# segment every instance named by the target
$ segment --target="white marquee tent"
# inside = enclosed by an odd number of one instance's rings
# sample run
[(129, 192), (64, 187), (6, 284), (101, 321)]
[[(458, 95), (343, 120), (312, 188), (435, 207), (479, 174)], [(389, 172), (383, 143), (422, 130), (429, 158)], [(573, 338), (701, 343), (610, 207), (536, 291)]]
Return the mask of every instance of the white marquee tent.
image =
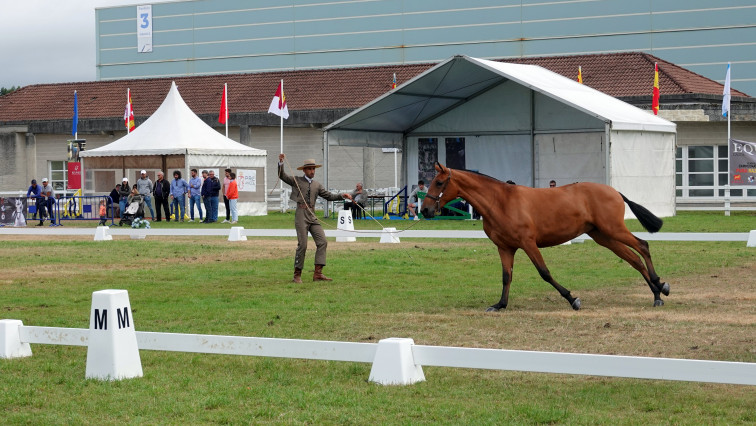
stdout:
[(632, 200), (642, 204), (661, 217), (675, 214), (675, 159), (676, 125), (589, 87), (538, 66), (504, 63), (463, 56), (454, 56), (331, 124), (325, 128), (326, 166), (328, 145), (394, 147), (403, 149), (402, 178), (411, 185), (436, 173), (429, 170), (435, 160), (448, 165), (456, 164), (504, 180), (513, 180), (520, 184), (544, 188), (552, 178), (560, 184), (587, 181), (609, 184)]
[(129, 177), (132, 184), (141, 169), (149, 170), (151, 175), (158, 170), (165, 170), (166, 179), (172, 179), (172, 170), (182, 170), (182, 178), (188, 180), (190, 169), (213, 169), (222, 181), (224, 168), (230, 168), (236, 172), (240, 195), (238, 206), (240, 215), (267, 215), (265, 171), (267, 154), (265, 150), (256, 149), (231, 140), (206, 124), (192, 112), (180, 95), (174, 81), (162, 104), (151, 117), (129, 134), (105, 146), (82, 152), (84, 170), (87, 174), (87, 189), (112, 188), (114, 180), (120, 183), (120, 173)]

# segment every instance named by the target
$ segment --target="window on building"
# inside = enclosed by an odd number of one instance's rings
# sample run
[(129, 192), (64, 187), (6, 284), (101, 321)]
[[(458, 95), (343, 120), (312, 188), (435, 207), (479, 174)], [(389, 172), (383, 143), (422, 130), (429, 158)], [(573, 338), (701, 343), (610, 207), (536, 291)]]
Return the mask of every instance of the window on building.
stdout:
[(67, 161), (51, 161), (48, 163), (49, 169), (49, 175), (50, 183), (57, 194), (64, 194), (67, 187)]
[[(726, 145), (698, 145), (678, 147), (676, 151), (676, 196), (683, 198), (717, 198), (725, 196), (725, 188), (728, 183), (728, 153)], [(733, 189), (729, 190), (731, 198), (742, 198), (756, 196), (756, 189)]]

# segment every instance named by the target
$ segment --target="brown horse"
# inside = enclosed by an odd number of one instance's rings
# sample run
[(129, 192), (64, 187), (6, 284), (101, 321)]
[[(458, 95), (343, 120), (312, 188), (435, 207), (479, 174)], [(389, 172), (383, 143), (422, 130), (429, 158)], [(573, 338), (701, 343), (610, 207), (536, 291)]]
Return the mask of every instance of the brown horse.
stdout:
[(628, 205), (643, 227), (650, 232), (656, 232), (662, 227), (662, 221), (645, 208), (629, 200), (610, 186), (594, 183), (576, 183), (560, 187), (537, 189), (505, 183), (488, 176), (474, 172), (447, 168), (437, 162), (436, 169), (438, 173), (430, 185), (421, 210), (424, 217), (431, 218), (449, 201), (461, 197), (471, 204), (483, 217), (483, 227), (486, 234), (497, 246), (503, 270), (502, 278), (503, 288), (500, 301), (486, 310), (497, 311), (507, 307), (515, 252), (520, 248), (524, 250), (543, 279), (548, 282), (577, 310), (581, 307), (581, 300), (574, 297), (551, 276), (539, 249), (560, 244), (586, 233), (597, 243), (609, 249), (641, 273), (654, 295), (654, 306), (663, 306), (660, 294), (669, 295), (670, 285), (661, 282), (654, 270), (647, 241), (635, 237), (624, 224), (624, 202)]

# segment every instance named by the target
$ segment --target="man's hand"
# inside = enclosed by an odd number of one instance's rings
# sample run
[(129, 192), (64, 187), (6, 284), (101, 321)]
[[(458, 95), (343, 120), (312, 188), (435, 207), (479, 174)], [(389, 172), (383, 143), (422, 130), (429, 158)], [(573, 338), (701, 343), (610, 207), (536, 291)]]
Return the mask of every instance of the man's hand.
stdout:
[(279, 163), (283, 163), (285, 159), (285, 155), (284, 153), (280, 153), (279, 156)]
[(346, 199), (352, 200), (352, 198), (351, 194), (347, 193), (342, 194), (342, 196), (345, 200)]

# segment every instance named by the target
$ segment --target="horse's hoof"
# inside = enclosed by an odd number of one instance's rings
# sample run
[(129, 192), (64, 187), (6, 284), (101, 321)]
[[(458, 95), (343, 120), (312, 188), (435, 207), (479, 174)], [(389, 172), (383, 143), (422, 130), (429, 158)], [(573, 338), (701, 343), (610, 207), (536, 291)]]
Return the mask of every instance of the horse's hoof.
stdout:
[(669, 284), (665, 282), (662, 286), (661, 289), (662, 294), (666, 295), (664, 296), (669, 296), (670, 292), (670, 288)]
[(664, 305), (664, 301), (660, 299), (654, 301), (654, 305), (652, 306), (657, 307), (662, 306)]
[(486, 312), (498, 312), (499, 310), (500, 309), (493, 306), (491, 306), (486, 309)]
[(571, 305), (574, 310), (580, 310), (581, 306), (581, 301), (579, 298), (575, 298)]

